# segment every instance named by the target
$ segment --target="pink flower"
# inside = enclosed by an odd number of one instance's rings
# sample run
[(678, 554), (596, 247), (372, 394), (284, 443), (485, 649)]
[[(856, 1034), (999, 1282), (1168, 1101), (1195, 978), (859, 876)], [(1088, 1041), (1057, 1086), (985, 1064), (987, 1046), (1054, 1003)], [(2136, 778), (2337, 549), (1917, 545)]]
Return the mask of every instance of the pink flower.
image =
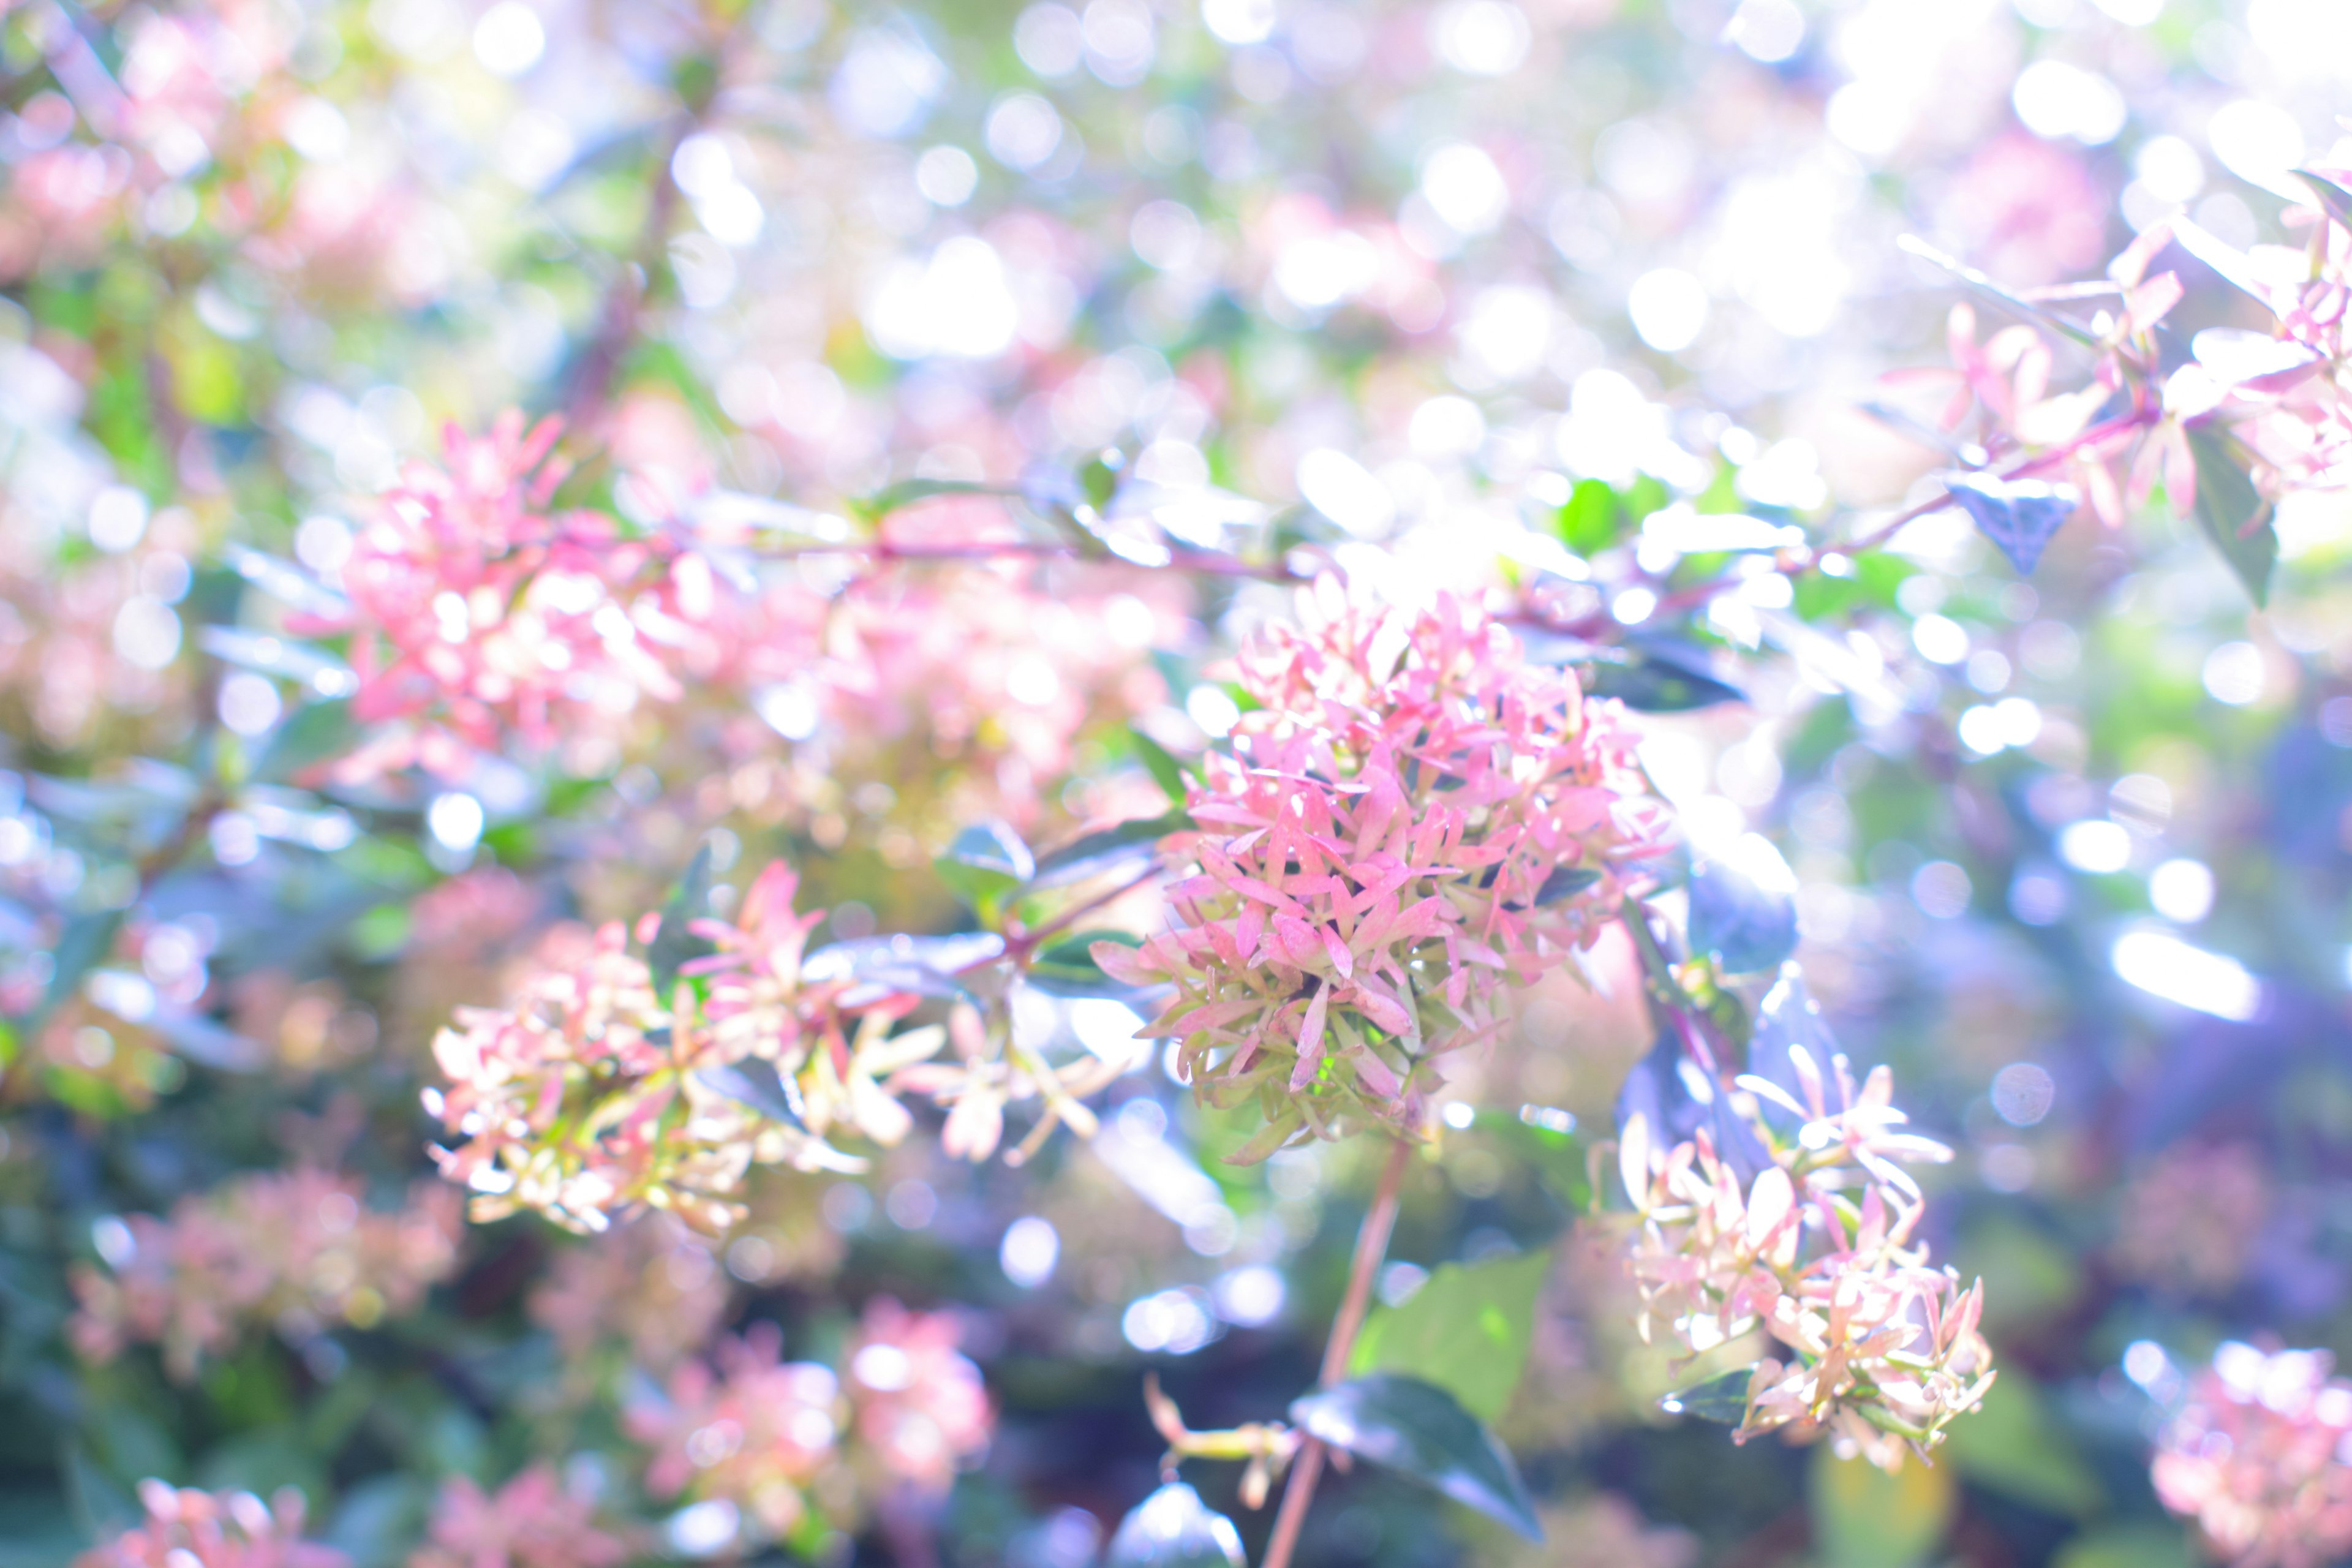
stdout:
[[(1760, 1328), (1783, 1352), (1753, 1366), (1738, 1439), (1778, 1429), (1801, 1441), (1828, 1434), (1843, 1456), (1859, 1454), (1892, 1471), (1908, 1447), (1923, 1452), (1937, 1445), (1949, 1420), (1978, 1405), (1993, 1380), (1990, 1350), (1979, 1331), (1982, 1284), (1963, 1290), (1954, 1271), (1929, 1268), (1927, 1247), (1911, 1239), (1924, 1213), (1916, 1184), (1888, 1159), (1949, 1156), (1940, 1144), (1884, 1131), (1899, 1121), (1882, 1067), (1858, 1097), (1843, 1057), (1834, 1059), (1845, 1109), (1828, 1113), (1809, 1054), (1793, 1051), (1813, 1111), (1794, 1142), (1777, 1148), (1760, 1122), (1747, 1129), (1770, 1160), (1748, 1180), (1720, 1155), (1708, 1131), (1662, 1152), (1643, 1114), (1633, 1115), (1620, 1132), (1620, 1171), (1639, 1218), (1626, 1265), (1643, 1298), (1639, 1327), (1645, 1342), (1662, 1321), (1694, 1359)], [(1741, 1079), (1740, 1086), (1806, 1110), (1762, 1079)]]
[(2333, 1361), (2327, 1351), (2263, 1351), (2234, 1341), (2218, 1348), (2212, 1364), (2194, 1376), (2186, 1401), (2161, 1430), (2151, 1468), (2155, 1489), (2167, 1508), (2193, 1521), (2213, 1552), (2238, 1568), (2318, 1568), (2352, 1552), (2352, 1384), (2328, 1376)]
[(300, 1492), (291, 1487), (281, 1489), (269, 1505), (251, 1493), (176, 1490), (161, 1480), (147, 1479), (137, 1489), (146, 1515), (144, 1522), (76, 1558), (76, 1568), (348, 1568), (349, 1559), (340, 1551), (299, 1539), (305, 1509)]
[(818, 1485), (835, 1467), (845, 1408), (837, 1375), (821, 1363), (782, 1362), (782, 1335), (774, 1324), (762, 1322), (719, 1346), (715, 1365), (691, 1361), (671, 1376), (664, 1397), (641, 1399), (625, 1411), (625, 1426), (633, 1437), (654, 1447), (646, 1483), (656, 1497), (689, 1496), (734, 1503), (772, 1538), (785, 1535), (812, 1512), (824, 1518), (842, 1511), (841, 1489)]
[(629, 1364), (659, 1373), (704, 1346), (725, 1314), (730, 1300), (730, 1283), (710, 1246), (672, 1215), (651, 1214), (559, 1252), (548, 1277), (532, 1293), (528, 1306), (533, 1321), (551, 1333), (567, 1362), (578, 1363), (609, 1340), (622, 1342)]
[(552, 1466), (542, 1462), (525, 1469), (493, 1495), (485, 1494), (468, 1477), (453, 1477), (444, 1485), (435, 1509), (427, 1545), (411, 1556), (408, 1568), (615, 1568), (633, 1555), (628, 1539), (596, 1525), (596, 1500), (562, 1487)]
[(342, 771), (362, 773), (415, 760), (443, 773), (460, 765), (465, 747), (496, 751), (509, 730), (526, 744), (543, 748), (570, 728), (610, 726), (625, 717), (643, 696), (673, 700), (681, 691), (634, 616), (641, 588), (656, 602), (668, 547), (628, 537), (601, 512), (544, 510), (569, 467), (549, 459), (562, 425), (551, 417), (526, 431), (520, 413), (509, 409), (483, 438), (446, 429), (445, 466), (412, 463), (341, 568), (352, 613), (340, 622), (302, 619), (301, 630), (352, 632), (352, 663), (362, 682), (352, 707), (362, 721), (404, 721), (405, 743), (346, 758)]
[(1098, 943), (1095, 956), (1113, 976), (1139, 984), (1174, 984), (1176, 996), (1146, 1032), (1180, 1038), (1186, 1075), (1220, 1103), (1262, 1095), (1270, 1131), (1249, 1152), (1260, 1158), (1305, 1125), (1328, 1134), (1340, 1118), (1366, 1115), (1413, 1126), (1422, 1117), (1425, 1062), (1496, 1028), (1507, 986), (1534, 981), (1593, 938), (1664, 832), (1663, 809), (1645, 795), (1618, 704), (1586, 701), (1572, 675), (1527, 662), (1512, 637), (1473, 605), (1448, 598), (1416, 615), (1352, 603), (1328, 580), (1301, 596), (1302, 627), (1278, 627), (1239, 656), (1240, 685), (1257, 705), (1234, 731), (1233, 758), (1213, 755), (1189, 796), (1200, 871), (1168, 890), (1179, 923), (1135, 951)]
[[(583, 958), (529, 976), (511, 1008), (461, 1008), (433, 1046), (449, 1087), (428, 1092), (426, 1104), (462, 1142), (436, 1152), (444, 1176), (473, 1187), (478, 1219), (531, 1208), (576, 1231), (603, 1230), (613, 1214), (643, 1205), (670, 1210), (702, 1230), (720, 1231), (739, 1215), (730, 1199), (751, 1163), (788, 1162), (802, 1169), (862, 1167), (824, 1141), (838, 1127), (888, 1143), (905, 1133), (911, 1121), (879, 1079), (935, 1052), (945, 1037), (939, 1028), (888, 1033), (913, 1003), (900, 994), (870, 994), (845, 1006), (850, 976), (812, 982), (801, 973), (802, 948), (818, 916), (793, 912), (794, 875), (780, 862), (754, 879), (736, 921), (697, 920), (691, 929), (719, 951), (692, 963), (667, 997), (619, 921), (602, 928)], [(745, 1063), (772, 1063), (777, 1095), (800, 1099), (794, 1121), (781, 1121), (735, 1095), (723, 1074)], [(639, 921), (650, 940), (658, 918)]]
[(986, 1446), (993, 1431), (994, 1414), (978, 1369), (957, 1350), (962, 1330), (950, 1314), (910, 1312), (889, 1298), (869, 1303), (849, 1363), (856, 1434), (866, 1450), (887, 1476), (926, 1490), (945, 1491), (959, 1467)]
[(73, 1279), (80, 1304), (69, 1331), (83, 1355), (104, 1362), (131, 1342), (157, 1342), (174, 1378), (191, 1378), (204, 1357), (227, 1352), (253, 1327), (268, 1325), (299, 1340), (341, 1321), (362, 1328), (415, 1308), (429, 1288), (455, 1270), (460, 1226), (453, 1194), (434, 1184), (419, 1184), (404, 1212), (370, 1211), (359, 1181), (311, 1167), (240, 1177), (210, 1194), (182, 1199), (168, 1220), (133, 1215), (122, 1222), (122, 1245), (105, 1269), (79, 1268)]

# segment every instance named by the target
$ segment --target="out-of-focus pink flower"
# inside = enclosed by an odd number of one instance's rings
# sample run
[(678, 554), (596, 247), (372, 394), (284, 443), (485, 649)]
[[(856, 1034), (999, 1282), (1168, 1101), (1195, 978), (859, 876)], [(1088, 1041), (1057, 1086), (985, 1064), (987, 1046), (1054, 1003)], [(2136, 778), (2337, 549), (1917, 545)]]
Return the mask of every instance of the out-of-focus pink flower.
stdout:
[(1994, 277), (2025, 285), (2046, 284), (2096, 263), (2105, 245), (2110, 198), (2075, 153), (2021, 131), (2011, 131), (1983, 144), (1957, 174), (1938, 205), (1938, 218), (1962, 239), (1968, 258)]
[(1778, 1146), (1760, 1122), (1748, 1129), (1771, 1163), (1745, 1179), (1703, 1127), (1692, 1140), (1661, 1151), (1643, 1114), (1632, 1117), (1621, 1132), (1620, 1172), (1640, 1219), (1627, 1264), (1643, 1300), (1638, 1325), (1645, 1341), (1662, 1321), (1694, 1358), (1761, 1327), (1785, 1352), (1753, 1367), (1739, 1439), (1777, 1429), (1802, 1442), (1828, 1434), (1842, 1455), (1862, 1455), (1887, 1470), (1898, 1468), (1906, 1446), (1923, 1452), (1937, 1444), (1949, 1420), (1978, 1405), (1993, 1380), (1990, 1350), (1979, 1331), (1982, 1284), (1963, 1290), (1954, 1271), (1929, 1268), (1927, 1248), (1912, 1238), (1924, 1212), (1916, 1184), (1890, 1158), (1949, 1158), (1942, 1145), (1885, 1130), (1899, 1121), (1880, 1068), (1858, 1096), (1843, 1058), (1833, 1060), (1844, 1107), (1827, 1111), (1819, 1071), (1801, 1049), (1793, 1052), (1810, 1106), (1755, 1078), (1739, 1080), (1751, 1093), (1763, 1089), (1806, 1118), (1796, 1140)]
[(2320, 1568), (2352, 1552), (2352, 1384), (2329, 1376), (2333, 1359), (2326, 1350), (2265, 1352), (2233, 1341), (2218, 1348), (2211, 1365), (2194, 1375), (2185, 1400), (2160, 1432), (2151, 1469), (2156, 1491), (2168, 1508), (2191, 1520), (2216, 1554), (2238, 1568)]
[(889, 1478), (930, 1491), (945, 1491), (959, 1467), (986, 1447), (993, 1430), (994, 1414), (978, 1369), (958, 1351), (962, 1330), (950, 1314), (910, 1312), (895, 1300), (885, 1297), (869, 1303), (848, 1364), (856, 1431), (865, 1452)]
[(173, 1375), (187, 1379), (205, 1356), (226, 1352), (252, 1326), (268, 1324), (299, 1340), (341, 1321), (362, 1328), (412, 1310), (457, 1264), (460, 1218), (453, 1194), (435, 1184), (420, 1184), (400, 1213), (367, 1209), (358, 1180), (312, 1167), (240, 1177), (213, 1193), (182, 1199), (168, 1220), (129, 1215), (118, 1236), (127, 1242), (103, 1269), (79, 1268), (73, 1277), (80, 1304), (69, 1331), (82, 1354), (102, 1362), (132, 1342), (159, 1342)]
[(780, 1330), (765, 1321), (719, 1344), (714, 1364), (691, 1361), (670, 1377), (665, 1397), (641, 1399), (625, 1411), (625, 1426), (633, 1437), (655, 1449), (646, 1481), (656, 1496), (724, 1500), (737, 1506), (772, 1537), (785, 1535), (811, 1513), (829, 1518), (843, 1510), (842, 1489), (818, 1485), (836, 1465), (845, 1406), (839, 1380), (832, 1369), (814, 1363), (783, 1363)]
[(1418, 616), (1353, 603), (1329, 580), (1302, 596), (1302, 627), (1278, 627), (1239, 656), (1240, 685), (1260, 707), (1242, 718), (1231, 760), (1213, 755), (1190, 795), (1201, 871), (1169, 889), (1179, 924), (1133, 952), (1104, 942), (1094, 952), (1109, 973), (1136, 984), (1175, 984), (1176, 996), (1146, 1032), (1180, 1037), (1186, 1076), (1227, 1103), (1265, 1089), (1289, 1100), (1271, 1122), (1282, 1137), (1356, 1111), (1412, 1125), (1428, 1083), (1414, 1074), (1429, 1058), (1484, 1037), (1500, 1023), (1505, 985), (1533, 981), (1591, 939), (1664, 833), (1664, 809), (1645, 793), (1618, 704), (1586, 700), (1572, 675), (1527, 662), (1513, 637), (1474, 605), (1445, 598)]
[(2168, 1151), (2123, 1190), (2111, 1256), (2128, 1277), (2159, 1288), (2208, 1295), (2225, 1293), (2240, 1282), (2273, 1210), (2274, 1194), (2261, 1155), (2250, 1146), (2233, 1143), (2187, 1147)]
[(671, 1215), (650, 1215), (559, 1253), (547, 1279), (533, 1292), (529, 1304), (532, 1319), (551, 1332), (567, 1361), (577, 1363), (608, 1338), (623, 1342), (632, 1365), (663, 1372), (705, 1345), (727, 1310), (730, 1294), (727, 1278), (709, 1245)]
[(146, 1517), (142, 1523), (78, 1557), (75, 1568), (348, 1568), (350, 1559), (338, 1550), (300, 1539), (305, 1509), (299, 1490), (283, 1488), (268, 1504), (250, 1492), (212, 1492), (175, 1489), (161, 1480), (147, 1479), (137, 1489)]
[[(684, 981), (665, 998), (620, 922), (606, 925), (578, 961), (530, 975), (510, 1009), (463, 1008), (433, 1046), (449, 1088), (428, 1092), (427, 1104), (463, 1142), (436, 1153), (444, 1175), (474, 1188), (477, 1218), (531, 1208), (574, 1230), (603, 1230), (614, 1212), (643, 1205), (670, 1210), (703, 1230), (720, 1230), (738, 1215), (729, 1198), (751, 1163), (789, 1161), (802, 1169), (860, 1167), (824, 1141), (838, 1126), (887, 1143), (905, 1134), (910, 1121), (878, 1080), (937, 1050), (945, 1037), (938, 1028), (888, 1033), (913, 999), (866, 986), (854, 1008), (842, 1001), (856, 983), (845, 974), (814, 983), (801, 970), (802, 945), (818, 916), (794, 913), (795, 877), (779, 862), (756, 878), (735, 921), (698, 920), (692, 929), (719, 951), (688, 966)], [(799, 1094), (798, 1124), (766, 1115), (711, 1077), (748, 1062), (773, 1063), (777, 1094)], [(639, 922), (650, 940), (659, 917)]]
[(526, 430), (521, 415), (509, 409), (483, 438), (469, 437), (453, 426), (446, 431), (444, 464), (412, 463), (341, 569), (352, 613), (341, 621), (303, 620), (305, 630), (352, 632), (352, 661), (362, 683), (352, 706), (363, 721), (404, 721), (411, 727), (405, 747), (361, 753), (344, 763), (345, 772), (366, 772), (410, 760), (445, 773), (461, 764), (464, 747), (496, 750), (509, 730), (529, 746), (548, 746), (564, 729), (617, 723), (646, 696), (674, 700), (677, 682), (630, 614), (637, 591), (656, 585), (667, 548), (627, 536), (604, 514), (583, 510), (551, 514), (544, 510), (568, 468), (550, 458), (562, 425), (551, 417)]
[(408, 1568), (613, 1568), (629, 1559), (633, 1549), (627, 1537), (599, 1526), (596, 1499), (564, 1488), (551, 1464), (541, 1463), (525, 1469), (493, 1494), (487, 1494), (468, 1477), (454, 1477), (445, 1483), (435, 1508), (426, 1545), (411, 1556)]

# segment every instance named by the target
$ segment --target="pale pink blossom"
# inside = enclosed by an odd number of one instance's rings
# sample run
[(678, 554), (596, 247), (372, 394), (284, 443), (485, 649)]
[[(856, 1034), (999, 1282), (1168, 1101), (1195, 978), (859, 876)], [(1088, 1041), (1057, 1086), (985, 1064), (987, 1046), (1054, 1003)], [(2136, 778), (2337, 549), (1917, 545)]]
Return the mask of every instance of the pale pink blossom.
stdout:
[(814, 1363), (783, 1363), (782, 1332), (764, 1321), (718, 1346), (714, 1363), (692, 1361), (672, 1374), (662, 1395), (642, 1398), (627, 1406), (623, 1420), (631, 1436), (653, 1449), (646, 1483), (656, 1498), (688, 1497), (732, 1502), (770, 1538), (785, 1536), (811, 1514), (830, 1519), (845, 1513), (850, 1497), (837, 1462), (843, 1429), (849, 1414), (839, 1379), (831, 1368)]
[(631, 1365), (663, 1372), (705, 1346), (727, 1311), (731, 1294), (726, 1275), (710, 1245), (673, 1216), (655, 1213), (562, 1249), (529, 1300), (532, 1320), (552, 1334), (567, 1363), (578, 1363), (607, 1342), (617, 1342)]
[(469, 1477), (453, 1477), (442, 1487), (428, 1531), (428, 1543), (409, 1558), (409, 1568), (614, 1568), (632, 1558), (630, 1537), (599, 1524), (596, 1498), (562, 1485), (552, 1465), (541, 1463), (525, 1469), (494, 1493), (485, 1493)]
[(358, 1179), (308, 1167), (242, 1176), (208, 1194), (182, 1199), (167, 1220), (137, 1214), (121, 1221), (128, 1246), (103, 1268), (82, 1267), (72, 1277), (80, 1305), (69, 1330), (77, 1347), (91, 1360), (109, 1360), (129, 1343), (157, 1342), (174, 1378), (191, 1378), (205, 1357), (228, 1352), (252, 1328), (268, 1326), (299, 1341), (340, 1323), (365, 1329), (415, 1309), (429, 1288), (455, 1271), (460, 1227), (455, 1195), (436, 1184), (420, 1184), (399, 1212), (371, 1210)]
[(137, 1489), (145, 1517), (142, 1523), (76, 1558), (75, 1568), (348, 1568), (350, 1560), (339, 1550), (300, 1539), (305, 1510), (302, 1494), (294, 1488), (282, 1489), (269, 1504), (249, 1492), (178, 1489), (151, 1478)]
[(993, 1431), (994, 1413), (978, 1369), (959, 1352), (961, 1327), (950, 1313), (908, 1311), (894, 1300), (883, 1297), (868, 1304), (848, 1362), (856, 1434), (866, 1454), (888, 1477), (927, 1491), (945, 1491), (959, 1468), (984, 1448)]
[(1243, 717), (1230, 759), (1213, 753), (1189, 795), (1199, 871), (1168, 889), (1178, 923), (1134, 951), (1103, 942), (1095, 956), (1113, 976), (1139, 984), (1173, 984), (1176, 994), (1146, 1033), (1180, 1038), (1185, 1075), (1223, 1104), (1265, 1093), (1271, 1141), (1362, 1114), (1412, 1125), (1420, 1120), (1430, 1058), (1490, 1035), (1504, 1019), (1507, 987), (1532, 982), (1563, 963), (1612, 917), (1664, 834), (1664, 808), (1645, 792), (1618, 704), (1586, 700), (1572, 674), (1528, 662), (1511, 634), (1472, 605), (1445, 597), (1417, 616), (1351, 601), (1328, 580), (1301, 596), (1302, 626), (1276, 627), (1238, 657), (1239, 684), (1258, 707)]
[(2234, 1341), (2219, 1348), (2210, 1365), (2192, 1377), (2185, 1401), (2161, 1429), (2151, 1471), (2157, 1493), (2168, 1509), (2191, 1520), (2214, 1554), (2237, 1568), (2320, 1568), (2352, 1552), (2352, 1384), (2329, 1376), (2333, 1359), (2326, 1350), (2265, 1352)]

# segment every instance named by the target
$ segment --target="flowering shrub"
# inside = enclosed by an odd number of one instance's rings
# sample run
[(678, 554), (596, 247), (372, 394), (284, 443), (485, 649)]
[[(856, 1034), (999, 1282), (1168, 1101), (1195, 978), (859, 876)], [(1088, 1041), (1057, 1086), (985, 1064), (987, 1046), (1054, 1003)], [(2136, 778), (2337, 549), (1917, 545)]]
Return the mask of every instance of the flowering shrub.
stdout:
[(270, 1326), (298, 1343), (341, 1323), (364, 1328), (412, 1310), (429, 1288), (457, 1266), (459, 1218), (453, 1194), (434, 1184), (420, 1184), (399, 1213), (372, 1211), (359, 1181), (316, 1168), (239, 1177), (211, 1193), (182, 1199), (166, 1220), (139, 1214), (114, 1222), (104, 1268), (79, 1268), (72, 1280), (80, 1303), (71, 1329), (76, 1346), (91, 1360), (108, 1361), (130, 1343), (156, 1343), (174, 1377), (192, 1378), (204, 1359), (231, 1351), (254, 1326)]
[(2326, 1351), (2263, 1351), (2232, 1341), (2189, 1381), (2186, 1398), (2162, 1428), (2153, 1465), (2153, 1482), (2165, 1506), (2191, 1520), (2220, 1559), (2244, 1568), (2316, 1568), (2352, 1552), (2352, 1464), (2346, 1453), (2352, 1437), (2352, 1385), (2328, 1375), (2332, 1359)]
[(1142, 986), (1173, 982), (1176, 994), (1146, 1032), (1180, 1038), (1186, 1078), (1224, 1104), (1259, 1098), (1268, 1126), (1250, 1152), (1263, 1158), (1305, 1127), (1325, 1136), (1369, 1121), (1419, 1131), (1437, 1080), (1426, 1062), (1494, 1032), (1503, 1016), (1506, 983), (1532, 981), (1592, 939), (1654, 852), (1664, 819), (1642, 794), (1629, 735), (1612, 704), (1586, 702), (1573, 676), (1528, 664), (1507, 631), (1474, 607), (1447, 598), (1418, 616), (1349, 604), (1328, 578), (1302, 598), (1303, 627), (1276, 630), (1237, 658), (1241, 688), (1256, 705), (1235, 728), (1234, 758), (1213, 757), (1188, 797), (1202, 870), (1169, 889), (1181, 922), (1132, 952), (1097, 943), (1094, 955), (1114, 977)]

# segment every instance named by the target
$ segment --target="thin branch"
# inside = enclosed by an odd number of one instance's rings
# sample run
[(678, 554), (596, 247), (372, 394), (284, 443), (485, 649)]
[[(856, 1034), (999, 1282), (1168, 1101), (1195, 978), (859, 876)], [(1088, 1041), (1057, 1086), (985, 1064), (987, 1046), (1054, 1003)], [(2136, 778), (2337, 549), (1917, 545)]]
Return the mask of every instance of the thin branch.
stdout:
[[(1346, 1290), (1327, 1345), (1318, 1385), (1328, 1389), (1344, 1379), (1355, 1342), (1368, 1311), (1374, 1278), (1385, 1255), (1398, 1210), (1402, 1181), (1412, 1152), (1412, 1145), (1401, 1138), (1392, 1143), (1358, 1238)], [(1262, 1568), (1288, 1568), (1324, 1463), (1324, 1444), (1309, 1436), (1302, 1444), (1292, 1468)]]

